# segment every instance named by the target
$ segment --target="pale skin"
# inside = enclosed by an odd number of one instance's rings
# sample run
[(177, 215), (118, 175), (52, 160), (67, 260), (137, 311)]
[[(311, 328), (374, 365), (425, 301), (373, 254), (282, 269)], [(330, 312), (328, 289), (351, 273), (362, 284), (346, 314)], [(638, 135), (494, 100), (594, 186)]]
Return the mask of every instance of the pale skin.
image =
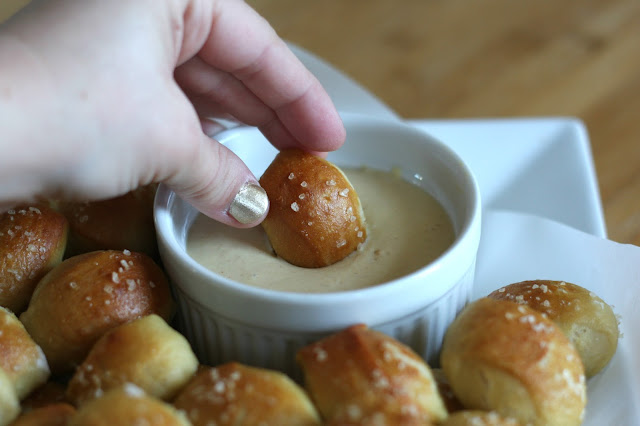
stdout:
[(238, 189), (257, 180), (240, 159), (208, 135), (218, 129), (207, 117), (227, 117), (259, 128), (276, 148), (296, 147), (318, 153), (336, 150), (345, 140), (345, 131), (336, 109), (317, 79), (302, 65), (264, 19), (241, 0), (60, 0), (36, 2), (0, 27), (0, 203), (0, 210), (44, 197), (97, 200), (116, 196), (152, 182), (164, 182), (208, 216), (232, 226), (244, 227), (257, 225), (264, 218), (242, 225), (227, 212)]

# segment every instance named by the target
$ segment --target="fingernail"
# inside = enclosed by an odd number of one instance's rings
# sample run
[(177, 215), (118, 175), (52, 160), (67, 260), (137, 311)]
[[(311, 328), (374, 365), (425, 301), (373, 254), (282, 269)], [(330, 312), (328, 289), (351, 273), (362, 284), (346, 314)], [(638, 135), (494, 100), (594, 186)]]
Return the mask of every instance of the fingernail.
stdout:
[(234, 198), (229, 209), (229, 214), (239, 222), (243, 224), (251, 223), (260, 219), (267, 211), (269, 204), (268, 198), (264, 189), (257, 184), (248, 182), (244, 184)]

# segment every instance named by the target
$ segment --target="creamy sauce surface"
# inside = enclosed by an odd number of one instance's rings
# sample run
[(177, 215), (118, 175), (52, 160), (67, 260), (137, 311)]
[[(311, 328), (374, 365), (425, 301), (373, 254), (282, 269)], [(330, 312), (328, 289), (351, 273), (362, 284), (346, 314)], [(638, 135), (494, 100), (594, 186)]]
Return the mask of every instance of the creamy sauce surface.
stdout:
[(341, 261), (327, 267), (312, 269), (295, 266), (276, 256), (271, 249), (265, 233), (260, 226), (249, 229), (236, 229), (221, 224), (203, 215), (199, 215), (194, 221), (189, 231), (187, 241), (187, 252), (192, 258), (205, 267), (235, 281), (258, 287), (290, 292), (319, 293), (335, 292), (368, 287), (395, 279), (413, 272), (434, 260), (454, 242), (454, 231), (450, 219), (441, 205), (430, 195), (418, 187), (390, 173), (367, 169), (347, 169), (343, 169), (359, 196), (365, 215), (368, 234), (367, 240), (360, 249)]

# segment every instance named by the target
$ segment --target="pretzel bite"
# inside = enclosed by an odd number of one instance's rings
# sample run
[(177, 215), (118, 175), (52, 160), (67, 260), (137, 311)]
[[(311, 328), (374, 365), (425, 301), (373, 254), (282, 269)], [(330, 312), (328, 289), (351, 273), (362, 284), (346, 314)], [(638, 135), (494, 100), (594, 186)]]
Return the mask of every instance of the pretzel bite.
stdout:
[(301, 388), (285, 375), (279, 372), (247, 366), (232, 362), (215, 367), (203, 367), (181, 391), (173, 403), (175, 407), (185, 412), (194, 426), (252, 424), (281, 426), (308, 425), (321, 425), (319, 415), (308, 397)]
[(110, 390), (99, 398), (92, 400), (81, 406), (68, 422), (68, 426), (99, 426), (132, 425), (175, 426), (191, 426), (183, 412), (177, 410), (171, 405), (144, 393), (142, 389), (132, 384), (126, 384), (121, 387)]
[(503, 300), (509, 300), (526, 305), (542, 313), (559, 326), (576, 348), (584, 364), (586, 377), (592, 377), (603, 369), (608, 363), (616, 352), (619, 334), (618, 322), (612, 308), (595, 294), (580, 286), (562, 281), (533, 280), (510, 284), (491, 293), (488, 297)]
[(276, 254), (289, 263), (302, 267), (313, 268), (328, 266), (344, 258), (353, 252), (366, 240), (367, 234), (364, 215), (357, 193), (343, 172), (335, 165), (314, 155), (298, 150), (290, 149), (279, 153), (260, 179), (260, 183), (267, 193), (270, 201), (270, 210), (262, 225)]
[(49, 366), (43, 352), (27, 332), (23, 325), (13, 313), (4, 308), (0, 308), (0, 365), (15, 388), (18, 398), (22, 399), (39, 386), (46, 382), (50, 374)]
[(97, 339), (110, 329), (118, 325), (155, 312), (167, 321), (174, 310), (167, 279), (161, 269), (147, 255), (126, 251), (98, 251), (75, 256), (64, 261), (45, 276), (36, 288), (28, 308), (20, 317), (26, 329), (43, 350), (53, 373), (57, 375), (69, 372), (81, 362)]
[(497, 412), (502, 416), (515, 418), (523, 424), (568, 426), (581, 424), (586, 404), (586, 384), (583, 366), (577, 351), (561, 330), (550, 320), (531, 308), (508, 301), (483, 298), (468, 305), (447, 329), (441, 353), (441, 364), (455, 394), (466, 408)]
[(76, 410), (73, 406), (67, 403), (52, 403), (27, 412), (23, 412), (10, 426), (66, 426)]
[(68, 384), (66, 396), (74, 405), (80, 406), (87, 401), (98, 397), (108, 390), (129, 383), (135, 384), (149, 395), (162, 399), (171, 399), (187, 382), (198, 368), (198, 361), (189, 344), (183, 336), (172, 328), (159, 316), (152, 314), (116, 327), (105, 333), (94, 345), (84, 361), (76, 370)]
[(58, 208), (68, 220), (70, 225), (70, 231), (67, 257), (92, 251), (109, 249), (120, 250), (128, 249), (132, 251), (145, 253), (153, 258), (157, 258), (157, 244), (153, 216), (153, 204), (157, 187), (155, 183), (137, 189), (118, 197), (105, 200), (88, 202), (60, 202)]
[(3, 368), (0, 368), (0, 426), (4, 426), (9, 424), (20, 414), (20, 405), (18, 397), (15, 391), (15, 387)]
[(64, 216), (48, 207), (41, 205), (36, 206), (25, 206), (10, 210), (0, 215), (0, 305), (9, 309), (19, 315), (27, 306), (37, 283), (48, 271), (61, 262), (66, 248), (68, 231), (68, 223)]
[(297, 359), (303, 370), (305, 386), (325, 421), (335, 424), (384, 424), (421, 425), (443, 420), (447, 417), (447, 413), (430, 370), (426, 363), (408, 347), (382, 333), (369, 329), (363, 325), (356, 325), (305, 347), (298, 352)]
[(520, 423), (514, 419), (503, 417), (495, 412), (491, 412), (467, 410), (459, 411), (449, 416), (440, 426), (520, 426)]

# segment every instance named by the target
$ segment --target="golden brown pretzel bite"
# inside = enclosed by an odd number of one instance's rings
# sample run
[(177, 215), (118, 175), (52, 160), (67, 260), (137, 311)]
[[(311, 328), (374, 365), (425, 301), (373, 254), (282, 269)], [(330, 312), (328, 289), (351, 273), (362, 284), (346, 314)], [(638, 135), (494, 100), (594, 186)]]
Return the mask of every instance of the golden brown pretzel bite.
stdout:
[(345, 175), (337, 166), (323, 159), (300, 150), (289, 149), (279, 153), (260, 179), (260, 183), (269, 196), (270, 208), (268, 215), (262, 224), (277, 255), (288, 262), (298, 266), (312, 268), (327, 266), (343, 259), (354, 251), (366, 240), (367, 234), (364, 215), (358, 195)]

